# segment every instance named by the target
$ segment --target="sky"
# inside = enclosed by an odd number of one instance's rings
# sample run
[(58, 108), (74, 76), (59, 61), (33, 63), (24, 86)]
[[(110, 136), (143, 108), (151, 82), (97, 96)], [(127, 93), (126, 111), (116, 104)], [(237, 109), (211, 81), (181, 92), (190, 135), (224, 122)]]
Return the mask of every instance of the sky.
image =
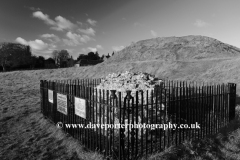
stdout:
[(120, 50), (134, 42), (147, 39), (158, 37), (197, 35), (208, 36), (219, 40), (223, 42), (240, 48), (240, 0), (150, 0), (50, 0), (1, 0), (0, 7), (0, 42), (16, 42), (30, 46), (34, 55), (48, 58), (54, 50), (60, 50), (65, 49), (76, 59), (81, 54), (86, 54), (92, 51), (94, 52), (98, 51), (99, 55), (103, 55), (111, 54)]

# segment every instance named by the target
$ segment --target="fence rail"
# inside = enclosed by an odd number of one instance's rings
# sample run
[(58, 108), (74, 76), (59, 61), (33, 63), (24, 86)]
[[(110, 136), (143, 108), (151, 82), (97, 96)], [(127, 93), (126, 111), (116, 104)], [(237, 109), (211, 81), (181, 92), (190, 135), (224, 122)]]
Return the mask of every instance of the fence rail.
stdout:
[[(113, 159), (137, 159), (152, 153), (161, 151), (172, 145), (178, 145), (185, 140), (194, 139), (200, 139), (218, 132), (220, 128), (224, 126), (235, 117), (236, 85), (232, 83), (226, 84), (204, 85), (193, 85), (185, 82), (171, 81), (164, 81), (162, 85), (157, 87), (151, 91), (141, 91), (124, 93), (113, 91), (96, 89), (95, 87), (101, 82), (101, 79), (82, 79), (82, 80), (48, 81), (40, 80), (41, 102), (41, 113), (55, 123), (61, 122), (64, 124), (82, 124), (85, 126), (91, 124), (144, 124), (148, 125), (157, 124), (161, 126), (174, 124), (178, 125), (176, 129), (165, 129), (159, 128), (155, 129), (145, 128), (94, 128), (69, 128), (64, 125), (62, 129), (66, 132), (70, 134), (88, 148), (92, 150), (96, 150)], [(188, 125), (188, 127), (195, 125), (195, 127), (199, 124), (200, 128), (182, 128), (178, 128), (181, 124)]]

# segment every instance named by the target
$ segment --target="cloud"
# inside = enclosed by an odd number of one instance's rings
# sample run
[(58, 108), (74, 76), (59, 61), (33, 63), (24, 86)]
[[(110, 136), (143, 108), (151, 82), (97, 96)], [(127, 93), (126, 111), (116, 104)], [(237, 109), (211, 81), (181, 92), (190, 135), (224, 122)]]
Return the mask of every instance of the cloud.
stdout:
[(97, 50), (98, 49), (102, 49), (101, 50), (104, 48), (100, 45), (96, 45)]
[(197, 19), (194, 24), (196, 26), (202, 28), (203, 27), (207, 27), (209, 24), (208, 23), (203, 21), (199, 19)]
[(37, 12), (33, 12), (33, 17), (43, 20), (46, 24), (51, 25), (55, 25), (55, 22), (49, 18), (50, 17), (46, 14), (44, 14), (40, 11), (35, 11)]
[(27, 41), (24, 39), (20, 37), (17, 37), (15, 41), (19, 43), (24, 45), (28, 45), (34, 50), (44, 50), (48, 47), (50, 46), (46, 43), (45, 43), (41, 40), (37, 39), (33, 41)]
[(81, 36), (81, 35), (70, 32), (67, 32), (66, 36), (70, 39), (76, 41), (80, 42), (85, 43), (91, 40), (91, 38), (86, 35)]
[(33, 12), (33, 17), (37, 18), (44, 21), (47, 25), (51, 25), (52, 27), (50, 28), (58, 31), (63, 31), (64, 29), (66, 30), (70, 29), (70, 30), (76, 27), (76, 25), (72, 23), (72, 22), (61, 16), (57, 16), (55, 19), (55, 21), (49, 18), (50, 17), (46, 14), (44, 14), (40, 11), (35, 11), (37, 12)]
[(97, 50), (97, 48), (88, 47), (89, 50), (93, 52), (96, 52)]
[(29, 9), (33, 11), (40, 11), (42, 9), (33, 7), (28, 6), (24, 6), (24, 7)]
[(79, 44), (77, 44), (73, 41), (69, 39), (62, 39), (62, 40), (65, 45), (72, 46), (77, 46)]
[(95, 34), (95, 30), (91, 28), (87, 28), (89, 29), (78, 29), (78, 31), (85, 34), (94, 36)]
[[(88, 49), (93, 52), (99, 51), (97, 50), (100, 49), (102, 50), (104, 48), (100, 45), (96, 45), (96, 47), (90, 47), (86, 48)], [(87, 51), (84, 49), (84, 50), (82, 49), (83, 51)]]
[(69, 31), (66, 35), (68, 39), (63, 39), (63, 41), (66, 45), (73, 46), (82, 45), (80, 44), (86, 43), (91, 40), (92, 40), (89, 36), (85, 35), (81, 35), (79, 34), (73, 33)]
[(60, 38), (57, 36), (53, 34), (45, 34), (41, 35), (41, 37), (47, 39), (52, 42), (55, 43), (60, 41)]
[(93, 26), (95, 26), (97, 22), (97, 21), (91, 19), (87, 19), (87, 22)]
[(21, 44), (25, 45), (29, 45), (27, 41), (24, 39), (20, 37), (18, 37), (18, 39), (17, 37), (15, 41)]
[(77, 26), (70, 21), (61, 16), (57, 16), (55, 19), (56, 23), (56, 26), (52, 27), (52, 29), (59, 30), (61, 31), (65, 29), (67, 30), (68, 29), (72, 29)]
[(28, 42), (31, 47), (32, 48), (36, 50), (43, 50), (47, 48), (48, 46), (48, 44), (43, 42), (44, 41), (36, 39), (35, 41), (30, 41)]
[(41, 37), (46, 38), (52, 38), (57, 36), (53, 34), (44, 34), (42, 35), (41, 36)]
[(152, 36), (155, 37), (157, 37), (157, 32), (156, 32), (153, 30), (150, 31)]
[(29, 8), (30, 10), (35, 11), (40, 11), (41, 9), (40, 8), (30, 7)]
[(122, 46), (112, 46), (113, 51), (114, 51), (116, 52), (121, 50), (126, 47)]
[(31, 41), (26, 41), (26, 40), (20, 37), (17, 37), (15, 41), (21, 44), (25, 45), (29, 45), (31, 47), (33, 55), (34, 54), (40, 56), (46, 56), (47, 54), (51, 54), (53, 51), (54, 50), (56, 49), (56, 45), (52, 44), (48, 44), (44, 42), (41, 40), (37, 39), (33, 41), (29, 40)]

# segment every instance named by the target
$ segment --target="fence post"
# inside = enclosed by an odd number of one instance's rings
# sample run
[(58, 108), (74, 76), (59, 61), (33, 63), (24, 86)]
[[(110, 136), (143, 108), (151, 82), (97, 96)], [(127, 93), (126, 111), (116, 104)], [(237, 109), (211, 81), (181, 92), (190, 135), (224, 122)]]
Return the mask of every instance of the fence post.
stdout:
[[(119, 157), (117, 158), (121, 159), (119, 160), (124, 159), (125, 155), (124, 157), (124, 129), (120, 126), (119, 131), (119, 145), (118, 143), (119, 147), (118, 145), (119, 149)], [(119, 116), (119, 122), (121, 126), (123, 123), (124, 125), (124, 116), (125, 110), (123, 110), (122, 105), (121, 101), (122, 103), (121, 97), (122, 99), (121, 92), (118, 92), (118, 98), (117, 96), (118, 100)]]
[(53, 113), (53, 120), (56, 125), (57, 121), (57, 117), (56, 113), (57, 113), (56, 98), (56, 82), (52, 82), (53, 97), (53, 105), (52, 103), (53, 111), (52, 109)]
[(236, 84), (234, 83), (228, 83), (229, 91), (229, 121), (233, 120), (235, 118), (235, 114), (236, 98)]
[(44, 99), (43, 94), (43, 80), (40, 80), (40, 94), (41, 98), (40, 96), (41, 106), (41, 112), (43, 115), (43, 104), (44, 106), (43, 99)]
[[(115, 120), (115, 108), (117, 104), (117, 101), (116, 90), (110, 90), (111, 93), (110, 98), (110, 111), (109, 115), (110, 117), (110, 124), (113, 125), (116, 123)], [(115, 147), (114, 143), (116, 142), (114, 142), (115, 138), (114, 140), (115, 137), (114, 136), (115, 128), (110, 128), (110, 139), (109, 143), (110, 147), (110, 154), (112, 157), (115, 156)]]
[(48, 103), (47, 105), (48, 102), (46, 97), (48, 97), (48, 91), (47, 93), (48, 89), (48, 82), (49, 81), (45, 80), (43, 82), (43, 112), (44, 118), (48, 118)]

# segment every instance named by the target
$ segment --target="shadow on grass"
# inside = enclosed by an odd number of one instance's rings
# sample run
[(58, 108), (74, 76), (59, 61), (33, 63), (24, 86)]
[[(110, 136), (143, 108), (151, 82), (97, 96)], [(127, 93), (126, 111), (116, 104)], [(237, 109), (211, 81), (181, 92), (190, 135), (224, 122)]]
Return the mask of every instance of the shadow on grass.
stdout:
[(148, 159), (153, 160), (161, 159), (162, 160), (170, 160), (179, 159), (186, 160), (190, 159), (201, 160), (211, 160), (220, 159), (220, 160), (224, 159), (235, 160), (239, 159), (240, 149), (240, 97), (238, 94), (236, 97), (235, 120), (234, 118), (227, 126), (221, 128), (217, 134), (208, 137), (203, 139), (199, 140), (184, 141), (181, 145), (177, 146), (172, 146), (164, 151), (150, 156)]
[(240, 97), (237, 93), (236, 96), (236, 106), (240, 105)]

